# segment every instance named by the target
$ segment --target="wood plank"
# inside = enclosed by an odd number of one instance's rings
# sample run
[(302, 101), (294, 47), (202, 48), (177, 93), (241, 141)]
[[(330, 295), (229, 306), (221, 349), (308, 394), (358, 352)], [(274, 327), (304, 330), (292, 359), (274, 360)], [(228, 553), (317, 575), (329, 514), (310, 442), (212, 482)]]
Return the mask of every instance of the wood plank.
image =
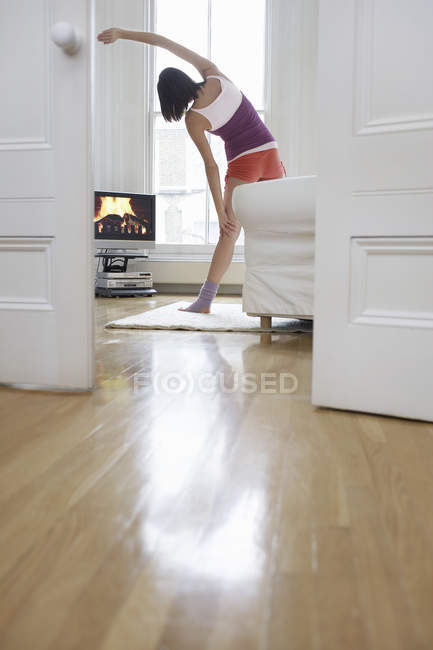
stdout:
[[(433, 451), (433, 429), (431, 424), (311, 407), (311, 335), (274, 335), (272, 346), (260, 346), (260, 334), (105, 330), (103, 325), (110, 320), (185, 298), (181, 296), (157, 296), (152, 299), (97, 299), (96, 304), (97, 391), (86, 396), (0, 389), (0, 403), (7, 426), (0, 439), (0, 644), (5, 649), (154, 650), (173, 647), (177, 650), (319, 650), (342, 648), (369, 650), (429, 650), (433, 645), (433, 560), (431, 555), (433, 488), (430, 458)], [(172, 374), (189, 379), (191, 391), (173, 392), (162, 383), (152, 383), (159, 372), (160, 381)], [(293, 393), (280, 392), (277, 382), (283, 372), (296, 376), (297, 386)], [(199, 385), (205, 373), (218, 380), (209, 392)], [(260, 382), (264, 375), (278, 380), (270, 391)], [(247, 374), (257, 383), (251, 392), (242, 383)]]

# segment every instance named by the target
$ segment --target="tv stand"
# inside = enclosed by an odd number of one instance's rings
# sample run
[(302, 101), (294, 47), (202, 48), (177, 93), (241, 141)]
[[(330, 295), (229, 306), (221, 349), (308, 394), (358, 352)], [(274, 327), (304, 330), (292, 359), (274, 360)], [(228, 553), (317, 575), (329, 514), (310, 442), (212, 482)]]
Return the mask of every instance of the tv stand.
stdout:
[(133, 251), (118, 249), (105, 249), (104, 251), (95, 253), (95, 257), (102, 259), (103, 268), (102, 272), (97, 271), (96, 276), (95, 291), (95, 295), (107, 297), (134, 296), (151, 296), (157, 293), (153, 286), (152, 273), (148, 271), (127, 271), (129, 259), (148, 259), (148, 253), (143, 251)]

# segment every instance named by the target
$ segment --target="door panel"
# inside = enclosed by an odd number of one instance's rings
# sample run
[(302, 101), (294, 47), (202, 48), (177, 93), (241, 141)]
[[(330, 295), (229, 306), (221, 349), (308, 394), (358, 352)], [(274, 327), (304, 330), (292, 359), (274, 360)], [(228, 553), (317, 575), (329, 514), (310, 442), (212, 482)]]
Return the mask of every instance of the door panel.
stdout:
[[(65, 0), (19, 0), (13, 3), (0, 0), (0, 59), (8, 62), (2, 69), (1, 81), (2, 101), (0, 111), (0, 354), (0, 383), (48, 388), (90, 389), (94, 382), (93, 315), (92, 212), (93, 194), (91, 137), (92, 131), (91, 95), (93, 3), (89, 0), (69, 3)], [(68, 56), (51, 41), (51, 26), (58, 21), (69, 21), (83, 37), (83, 45), (76, 55)]]
[(433, 382), (433, 131), (433, 4), (426, 0), (408, 3), (403, 0), (321, 0), (319, 21), (319, 168), (316, 225), (315, 290), (315, 327), (313, 357), (313, 403), (317, 405), (433, 420), (431, 397)]

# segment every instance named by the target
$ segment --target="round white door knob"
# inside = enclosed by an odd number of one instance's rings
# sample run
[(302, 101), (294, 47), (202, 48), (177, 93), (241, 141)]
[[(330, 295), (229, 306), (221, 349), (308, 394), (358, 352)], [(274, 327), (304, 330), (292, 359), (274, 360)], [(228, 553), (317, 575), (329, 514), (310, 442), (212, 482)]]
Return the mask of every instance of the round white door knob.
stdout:
[(51, 36), (54, 43), (61, 48), (62, 48), (65, 53), (71, 55), (75, 54), (80, 49), (81, 43), (81, 39), (78, 33), (70, 23), (64, 22), (56, 22), (51, 29)]

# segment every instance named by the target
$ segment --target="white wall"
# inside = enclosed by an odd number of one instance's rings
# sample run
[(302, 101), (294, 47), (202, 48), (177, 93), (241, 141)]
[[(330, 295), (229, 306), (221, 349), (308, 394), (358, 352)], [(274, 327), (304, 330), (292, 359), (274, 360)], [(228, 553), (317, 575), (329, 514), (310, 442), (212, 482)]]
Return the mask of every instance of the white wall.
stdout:
[(270, 55), (271, 79), (267, 120), (270, 129), (279, 144), (280, 153), (288, 176), (308, 175), (317, 173), (317, 124), (316, 101), (318, 0), (271, 0), (270, 47)]
[[(144, 85), (146, 47), (139, 43), (120, 41), (106, 46), (97, 40), (95, 48), (95, 77), (96, 81), (95, 104), (95, 189), (116, 189), (120, 191), (141, 193), (145, 190), (143, 186), (145, 167), (145, 83)], [(95, 12), (96, 34), (110, 27), (118, 26), (135, 30), (145, 30), (146, 6), (145, 0), (95, 0)]]
[[(315, 174), (317, 169), (316, 156), (316, 76), (318, 0), (269, 0), (271, 4), (271, 20), (269, 25), (270, 43), (269, 50), (271, 73), (266, 111), (267, 124), (279, 144), (280, 154), (289, 176)], [(149, 190), (145, 185), (146, 172), (145, 139), (145, 116), (146, 95), (145, 70), (148, 47), (139, 43), (120, 41), (110, 46), (98, 42), (96, 47), (95, 148), (95, 189), (116, 189), (120, 191), (141, 193)], [(96, 0), (96, 33), (109, 27), (118, 26), (133, 30), (146, 30), (147, 0)], [(156, 262), (138, 266), (131, 263), (131, 268), (148, 268), (152, 270), (155, 282), (168, 282), (171, 273), (171, 281), (182, 283), (201, 282), (206, 274), (207, 265), (202, 262)], [(233, 262), (223, 279), (224, 284), (242, 284), (245, 268), (242, 262)]]

